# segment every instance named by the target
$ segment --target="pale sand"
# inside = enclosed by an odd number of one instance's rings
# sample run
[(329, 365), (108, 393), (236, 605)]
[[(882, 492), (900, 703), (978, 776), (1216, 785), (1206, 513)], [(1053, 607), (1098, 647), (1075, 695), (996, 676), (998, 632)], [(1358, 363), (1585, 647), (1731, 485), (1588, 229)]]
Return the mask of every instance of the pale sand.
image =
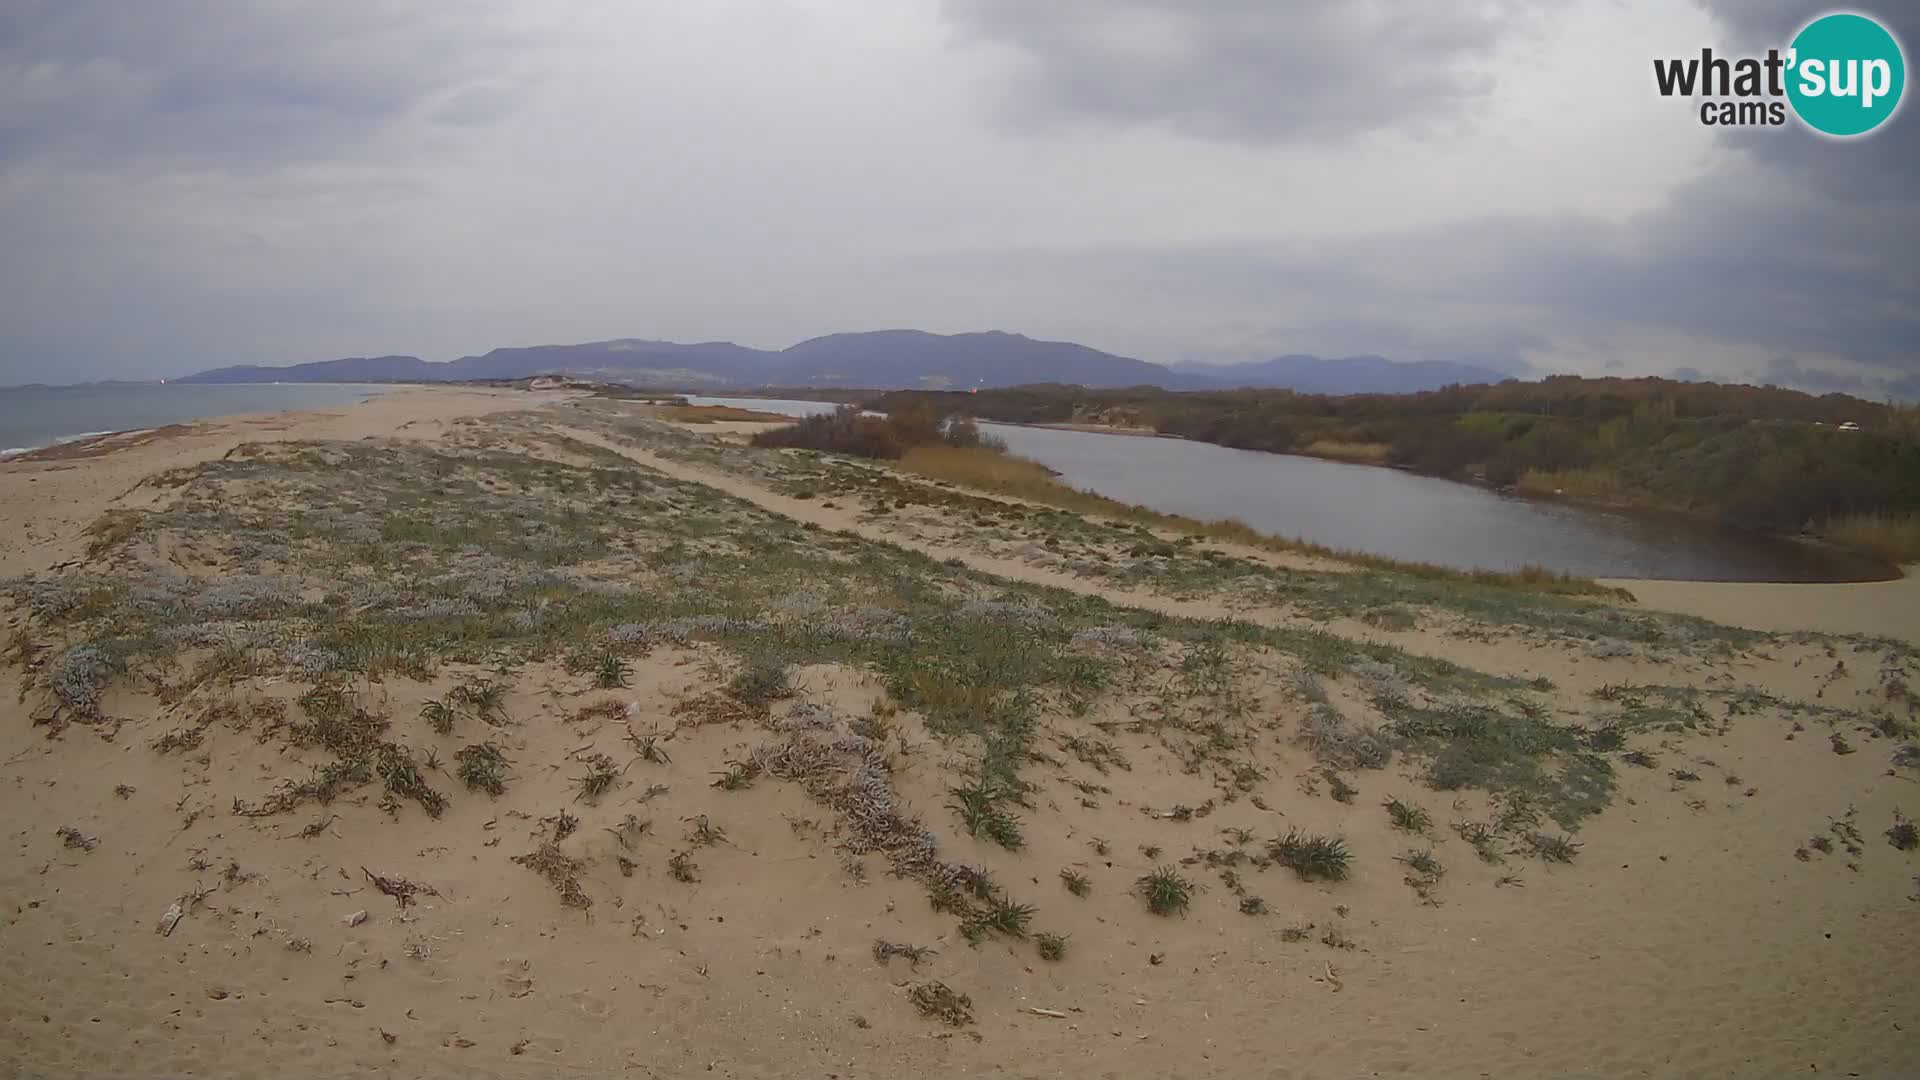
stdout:
[[(257, 796), (288, 769), (281, 750), (217, 728), (198, 752), (162, 758), (147, 743), (173, 721), (133, 687), (108, 702), (132, 726), (111, 742), (77, 727), (51, 740), (17, 708), (0, 725), (0, 790), (12, 853), (0, 863), (0, 1072), (9, 1075), (910, 1075), (1900, 1076), (1920, 1073), (1917, 859), (1880, 838), (1896, 807), (1920, 810), (1911, 773), (1890, 774), (1884, 741), (1835, 755), (1821, 726), (1798, 736), (1772, 717), (1667, 740), (1660, 770), (1623, 769), (1616, 805), (1582, 829), (1574, 865), (1481, 865), (1445, 824), (1476, 812), (1401, 770), (1363, 774), (1354, 806), (1302, 791), (1313, 761), (1281, 738), (1260, 788), (1270, 811), (1239, 803), (1185, 824), (1143, 814), (1192, 796), (1196, 782), (1158, 741), (1122, 728), (1110, 733), (1132, 768), (1085, 777), (1113, 790), (1093, 801), (1054, 781), (1036, 791), (1026, 850), (1011, 854), (960, 834), (945, 808), (945, 751), (909, 712), (900, 721), (921, 750), (896, 779), (954, 858), (989, 866), (1073, 945), (1057, 966), (1001, 939), (973, 948), (875, 857), (867, 884), (849, 882), (831, 839), (797, 832), (782, 818), (832, 818), (792, 783), (716, 792), (711, 775), (763, 736), (730, 724), (681, 731), (668, 764), (639, 763), (601, 808), (571, 801), (581, 753), (622, 749), (620, 724), (565, 719), (592, 695), (556, 665), (529, 665), (508, 704), (515, 783), (497, 802), (461, 793), (440, 821), (381, 813), (371, 793), (281, 819), (233, 817), (230, 799)], [(527, 393), (411, 390), (329, 413), (229, 419), (92, 459), (0, 465), (0, 576), (47, 569), (85, 551), (84, 528), (104, 511), (157, 498), (143, 478), (266, 439), (438, 438), (459, 417), (523, 408), (542, 399)], [(1785, 697), (1866, 707), (1881, 688), (1864, 662), (1835, 677), (1826, 645), (1812, 642), (1683, 673), (1641, 657), (1599, 662), (1576, 652), (1413, 632), (1391, 635), (1344, 623), (1330, 629), (1513, 674), (1552, 676), (1569, 710), (1600, 684), (1736, 677)], [(1222, 842), (1228, 824), (1272, 835), (1292, 826), (1344, 833), (1361, 869), (1340, 886), (1302, 884), (1274, 869), (1249, 877), (1273, 912), (1246, 917), (1211, 875), (1187, 918), (1148, 917), (1126, 889), (1147, 868)], [(1879, 633), (1911, 624), (1876, 598), (1913, 595), (1909, 581), (1885, 586), (1702, 586), (1646, 582), (1648, 605), (1723, 602), (1745, 619), (1796, 618), (1794, 596), (1850, 596), (1851, 614), (1824, 628)], [(796, 519), (881, 542), (919, 544), (896, 529), (569, 428), (573, 436)], [(506, 859), (535, 845), (542, 817), (569, 805), (585, 819), (571, 852), (591, 861), (592, 918), (561, 906), (544, 882)], [(654, 652), (621, 692), (635, 729), (674, 729), (671, 705), (712, 685), (699, 648)], [(1386, 827), (1378, 802), (1394, 794), (1428, 807), (1447, 872), (1436, 906), (1419, 905), (1390, 858), (1419, 842)], [(902, 1000), (907, 984), (932, 976), (972, 994), (979, 1023), (959, 1032), (922, 1019)], [(822, 665), (800, 675), (809, 700), (858, 714), (883, 695), (871, 674)], [(699, 851), (700, 883), (668, 882), (660, 866), (697, 813), (725, 826), (730, 843)], [(1800, 862), (1793, 849), (1852, 805), (1866, 839), (1856, 873), (1841, 852)], [(1093, 592), (1089, 583), (1007, 559), (927, 545), (989, 574)], [(627, 878), (607, 826), (634, 809), (656, 820)], [(439, 893), (403, 910), (369, 885), (360, 867), (430, 883)], [(1110, 600), (1179, 615), (1226, 615), (1216, 604), (1101, 588)], [(401, 718), (448, 685), (395, 679), (371, 688)], [(875, 937), (937, 947), (922, 973), (871, 957)], [(1050, 735), (1095, 736), (1124, 714), (1102, 705), (1087, 717), (1049, 717)], [(166, 906), (197, 883), (214, 891), (167, 937), (153, 930)], [(1281, 927), (1337, 927), (1358, 949), (1284, 941)], [(1075, 865), (1096, 882), (1087, 899), (1068, 897), (1055, 875)], [(100, 842), (92, 852), (63, 847), (54, 830), (70, 823)], [(302, 688), (258, 679), (245, 693), (288, 698)], [(1278, 626), (1302, 621), (1287, 611), (1233, 611)], [(0, 667), (0, 700), (13, 700), (21, 673)], [(637, 807), (637, 789), (657, 782), (672, 794)], [(1704, 777), (1682, 785), (1666, 771), (1684, 763)], [(336, 814), (316, 838), (291, 834)]]
[(1920, 643), (1920, 566), (1905, 567), (1906, 576), (1896, 581), (1836, 584), (1771, 584), (1637, 580), (1615, 579), (1604, 583), (1628, 589), (1646, 608), (1698, 616), (1726, 624), (1780, 632), (1805, 631), (1840, 634), (1867, 634)]
[(81, 532), (111, 506), (144, 505), (145, 495), (137, 489), (143, 478), (217, 459), (244, 442), (268, 442), (303, 439), (434, 438), (454, 419), (566, 400), (580, 395), (563, 391), (533, 393), (475, 388), (398, 387), (363, 402), (322, 410), (237, 414), (88, 442), (84, 448), (70, 443), (0, 461), (0, 517), (9, 527), (0, 531), (0, 578), (40, 570), (72, 557), (85, 547)]

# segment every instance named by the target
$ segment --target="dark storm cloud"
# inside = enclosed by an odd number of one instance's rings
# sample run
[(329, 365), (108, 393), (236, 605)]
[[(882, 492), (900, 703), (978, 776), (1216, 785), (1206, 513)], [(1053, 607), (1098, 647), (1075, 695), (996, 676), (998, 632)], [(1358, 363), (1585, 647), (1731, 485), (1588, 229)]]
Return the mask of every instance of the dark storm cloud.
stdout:
[(1858, 375), (1837, 373), (1804, 367), (1789, 357), (1775, 357), (1768, 364), (1764, 377), (1765, 383), (1802, 389), (1818, 393), (1836, 392), (1857, 394), (1871, 390), (1868, 380)]
[[(1894, 379), (1850, 383), (1858, 376), (1802, 368), (1787, 359), (1769, 363), (1767, 378), (1809, 390), (1885, 391), (1903, 397), (1920, 396), (1920, 264), (1911, 257), (1920, 240), (1920, 114), (1908, 100), (1893, 119), (1869, 136), (1833, 141), (1796, 128), (1721, 131), (1721, 142), (1745, 155), (1682, 195), (1664, 221), (1689, 228), (1700, 249), (1721, 266), (1720, 286), (1705, 293), (1722, 318), (1778, 328), (1783, 346), (1813, 348), (1824, 341), (1832, 354), (1897, 370)], [(1726, 36), (1721, 50), (1754, 54), (1788, 45), (1796, 31), (1827, 8), (1788, 0), (1703, 0)], [(1904, 4), (1898, 13), (1868, 5), (1852, 9), (1879, 18), (1912, 50), (1917, 24)], [(1757, 200), (1743, 197), (1757, 189), (1771, 189), (1773, 197)]]
[(1490, 93), (1495, 81), (1472, 68), (1508, 36), (1523, 30), (1539, 5), (1504, 2), (1464, 4), (1419, 0), (1301, 5), (1258, 0), (1052, 0), (948, 0), (945, 11), (964, 37), (1008, 47), (1019, 57), (1019, 75), (1005, 99), (1006, 116), (1016, 125), (1044, 127), (1063, 122), (1158, 126), (1205, 138), (1268, 142), (1336, 137), (1376, 129), (1449, 123)]
[[(352, 3), (300, 0), (265, 5), (206, 0), (13, 0), (0, 15), (0, 161), (45, 154), (92, 164), (152, 156), (226, 166), (271, 165), (322, 155), (370, 134), (384, 121), (490, 77), (507, 58), (507, 40), (494, 26), (498, 0), (428, 5), (389, 0)], [(456, 99), (445, 104), (459, 116), (474, 113)]]
[(1595, 226), (1579, 230), (1523, 227), (1500, 238), (1501, 270), (1476, 284), (1545, 308), (1579, 313), (1585, 319), (1667, 327), (1716, 340), (1837, 355), (1862, 362), (1920, 370), (1920, 295), (1915, 272), (1901, 253), (1914, 242), (1915, 214), (1908, 208), (1882, 217), (1766, 174), (1767, 165), (1735, 164), (1683, 188), (1666, 207), (1617, 227)]

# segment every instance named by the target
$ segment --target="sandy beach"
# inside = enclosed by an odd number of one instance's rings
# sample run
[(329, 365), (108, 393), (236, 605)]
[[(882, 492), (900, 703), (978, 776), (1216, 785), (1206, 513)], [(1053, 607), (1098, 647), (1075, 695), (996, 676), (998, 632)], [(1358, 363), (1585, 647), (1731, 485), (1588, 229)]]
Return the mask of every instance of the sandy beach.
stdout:
[(884, 468), (742, 446), (752, 424), (670, 424), (648, 407), (565, 392), (408, 388), (335, 410), (221, 418), (0, 462), (0, 608), (6, 624), (0, 763), (8, 852), (0, 864), (0, 1071), (10, 1076), (305, 1075), (1691, 1076), (1910, 1075), (1920, 1071), (1920, 849), (1905, 815), (1920, 812), (1920, 577), (1858, 586), (1621, 582), (1633, 605), (1356, 572), (967, 493)]
[(1804, 631), (1838, 635), (1863, 634), (1891, 637), (1920, 644), (1920, 567), (1908, 566), (1902, 579), (1884, 582), (1828, 584), (1788, 584), (1652, 581), (1607, 579), (1604, 583), (1626, 588), (1647, 608), (1693, 615), (1719, 622), (1781, 632)]

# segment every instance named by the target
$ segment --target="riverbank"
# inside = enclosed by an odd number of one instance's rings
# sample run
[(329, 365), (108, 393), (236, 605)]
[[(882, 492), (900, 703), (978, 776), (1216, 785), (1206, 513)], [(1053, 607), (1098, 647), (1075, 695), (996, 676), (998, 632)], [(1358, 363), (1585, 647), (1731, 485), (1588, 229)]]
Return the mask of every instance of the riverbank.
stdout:
[[(1648, 609), (1695, 616), (1718, 623), (1779, 632), (1814, 632), (1885, 637), (1920, 644), (1920, 565), (1894, 569), (1897, 575), (1880, 581), (1839, 583), (1759, 583), (1597, 578), (1592, 589), (1561, 586), (1556, 591), (1614, 593)], [(1458, 574), (1443, 568), (1410, 566), (1260, 536), (1245, 528), (1176, 519), (1067, 488), (1053, 470), (1026, 460), (959, 451), (930, 449), (911, 453), (896, 467), (930, 479), (955, 483), (971, 490), (1130, 521), (1153, 523), (1174, 530), (1174, 535), (1202, 537), (1248, 550), (1292, 556), (1285, 565), (1311, 569), (1371, 566), (1378, 569), (1442, 578)], [(1483, 575), (1479, 583), (1537, 588), (1552, 581)], [(719, 430), (745, 438), (771, 425), (765, 422), (722, 426)], [(663, 410), (655, 410), (663, 419), (679, 419)]]
[[(1082, 502), (1086, 493), (1194, 522), (1225, 522), (1305, 550), (1414, 569), (1424, 564), (1467, 572), (1551, 574), (1592, 577), (1794, 582), (1895, 580), (1900, 574), (1895, 561), (1816, 539), (1713, 526), (1694, 514), (1583, 504), (1581, 500), (1539, 496), (1482, 483), (1446, 479), (1378, 460), (1377, 444), (1340, 447), (1337, 455), (1234, 448), (1172, 435), (1143, 441), (1144, 431), (1105, 424), (1010, 423), (996, 420), (985, 424), (1016, 456), (1031, 459), (1051, 472)], [(754, 406), (796, 416), (833, 409), (831, 404), (804, 400), (758, 399)], [(695, 398), (725, 408), (753, 399)], [(971, 395), (950, 395), (950, 407), (966, 410)]]
[(7, 630), (0, 691), (22, 703), (0, 730), (0, 784), (14, 840), (0, 867), (0, 1070), (9, 1074), (248, 1073), (887, 1075), (1257, 1075), (1281, 1061), (1353, 1075), (1906, 1074), (1920, 1059), (1897, 1003), (1920, 996), (1911, 895), (1920, 855), (1895, 844), (1920, 760), (1920, 652), (1888, 643), (1771, 635), (1603, 602), (1317, 563), (965, 490), (861, 462), (734, 445), (733, 424), (572, 394), (421, 390), (322, 414), (231, 419), (81, 459), (0, 465), (0, 504), (43, 541), (0, 551)]
[(1817, 523), (1829, 539), (1868, 544), (1863, 550), (1904, 562), (1920, 559), (1920, 411), (1828, 395), (1822, 398), (1774, 388), (1704, 385), (1653, 379), (1557, 379), (1457, 387), (1419, 394), (1330, 396), (1254, 390), (1173, 392), (1144, 387), (1114, 390), (1056, 387), (994, 388), (972, 393), (901, 391), (875, 398), (875, 409), (912, 400), (997, 421), (1090, 423), (1151, 428), (1220, 446), (1301, 454), (1321, 460), (1389, 462), (1423, 476), (1478, 479), (1497, 489), (1554, 494), (1580, 505), (1673, 511), (1716, 525), (1791, 534)]
[[(1781, 542), (1822, 547), (1856, 568), (1849, 571), (1850, 582), (1893, 581), (1903, 576), (1902, 562), (1912, 562), (1920, 553), (1920, 518), (1895, 520), (1884, 515), (1864, 515), (1833, 520), (1814, 533), (1787, 533), (1756, 531), (1755, 535)], [(1712, 520), (1685, 508), (1596, 493), (1567, 491), (1548, 480), (1528, 475), (1523, 482), (1501, 486), (1477, 479), (1449, 481), (1468, 484), (1506, 497), (1549, 505), (1632, 516), (1657, 525), (1695, 530), (1717, 526)], [(1443, 479), (1388, 460), (1385, 444), (1341, 444), (1324, 442), (1286, 451), (1249, 451), (1391, 470)], [(998, 426), (1187, 440), (1187, 436), (1150, 429), (1087, 423), (1019, 423), (993, 421)]]
[[(1870, 515), (1863, 518), (1838, 520), (1826, 532), (1813, 534), (1754, 531), (1755, 536), (1778, 542), (1826, 549), (1838, 561), (1849, 565), (1847, 584), (1899, 580), (1905, 573), (1899, 562), (1913, 559), (1920, 530), (1912, 521), (1895, 524)], [(1572, 493), (1531, 477), (1526, 482), (1500, 486), (1480, 480), (1450, 480), (1516, 500), (1634, 517), (1658, 527), (1694, 530), (1719, 527), (1713, 520), (1683, 508), (1608, 495)], [(1286, 451), (1246, 451), (1389, 470), (1434, 479), (1448, 479), (1388, 461), (1386, 445), (1316, 443)], [(1092, 423), (1026, 423), (993, 420), (993, 426), (1192, 441), (1187, 436), (1152, 429)]]

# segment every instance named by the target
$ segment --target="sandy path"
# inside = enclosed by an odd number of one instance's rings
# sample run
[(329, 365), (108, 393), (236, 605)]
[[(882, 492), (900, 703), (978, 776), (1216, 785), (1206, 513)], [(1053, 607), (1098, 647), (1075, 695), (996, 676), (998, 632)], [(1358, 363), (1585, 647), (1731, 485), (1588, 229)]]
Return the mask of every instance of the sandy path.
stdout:
[(359, 403), (334, 409), (229, 415), (170, 427), (153, 433), (102, 440), (87, 457), (27, 455), (0, 463), (0, 520), (12, 526), (0, 531), (0, 577), (44, 571), (84, 550), (84, 528), (132, 494), (146, 478), (168, 470), (217, 460), (241, 443), (315, 439), (359, 439), (373, 437), (434, 438), (453, 420), (565, 400), (579, 395), (563, 392), (542, 393), (474, 388), (401, 387)]
[(998, 558), (963, 549), (927, 543), (891, 529), (860, 521), (856, 510), (826, 506), (820, 501), (786, 496), (737, 475), (702, 468), (617, 442), (589, 430), (561, 426), (560, 433), (616, 453), (632, 461), (679, 480), (709, 487), (800, 523), (840, 532), (940, 559), (957, 557), (974, 569), (1011, 580), (1101, 596), (1117, 604), (1186, 617), (1208, 618), (1223, 615), (1218, 604), (1178, 600), (1099, 587), (1073, 576), (1028, 565), (1017, 560)]
[(1700, 616), (1721, 623), (1771, 631), (1809, 631), (1840, 634), (1861, 633), (1920, 643), (1920, 566), (1906, 567), (1907, 576), (1897, 581), (1835, 584), (1783, 584), (1632, 580), (1622, 579), (1603, 582), (1629, 590), (1642, 605), (1650, 609)]
[[(1226, 604), (1216, 599), (1184, 599), (1098, 584), (1080, 576), (988, 554), (963, 546), (929, 542), (898, 529), (862, 521), (856, 509), (783, 495), (741, 476), (695, 466), (614, 441), (587, 429), (557, 427), (565, 435), (610, 451), (676, 479), (706, 486), (792, 520), (921, 554), (939, 560), (958, 560), (974, 570), (1008, 580), (1097, 597), (1116, 606), (1156, 612), (1171, 617), (1204, 620), (1232, 618), (1264, 626), (1325, 631), (1353, 639), (1389, 642), (1408, 651), (1483, 670), (1530, 678), (1543, 674), (1558, 681), (1567, 674), (1564, 653), (1530, 644), (1476, 642), (1420, 632), (1391, 633), (1353, 619), (1311, 619), (1270, 607)], [(1260, 553), (1235, 548), (1233, 553), (1268, 562)]]
[[(1005, 579), (1097, 597), (1116, 606), (1199, 620), (1230, 618), (1273, 628), (1322, 631), (1352, 640), (1388, 644), (1407, 653), (1446, 661), (1473, 670), (1527, 680), (1543, 677), (1562, 687), (1586, 688), (1606, 682), (1667, 682), (1676, 673), (1669, 663), (1639, 654), (1600, 661), (1535, 635), (1524, 638), (1485, 638), (1436, 632), (1432, 627), (1394, 632), (1351, 618), (1311, 618), (1280, 608), (1250, 604), (1230, 604), (1214, 598), (1186, 599), (1113, 587), (1071, 574), (989, 554), (964, 546), (933, 543), (884, 524), (862, 521), (856, 509), (786, 496), (741, 476), (692, 465), (609, 439), (593, 431), (559, 426), (558, 431), (680, 480), (707, 486), (793, 520), (943, 560), (957, 560), (977, 571)], [(1259, 553), (1217, 544), (1237, 556), (1259, 557)]]

